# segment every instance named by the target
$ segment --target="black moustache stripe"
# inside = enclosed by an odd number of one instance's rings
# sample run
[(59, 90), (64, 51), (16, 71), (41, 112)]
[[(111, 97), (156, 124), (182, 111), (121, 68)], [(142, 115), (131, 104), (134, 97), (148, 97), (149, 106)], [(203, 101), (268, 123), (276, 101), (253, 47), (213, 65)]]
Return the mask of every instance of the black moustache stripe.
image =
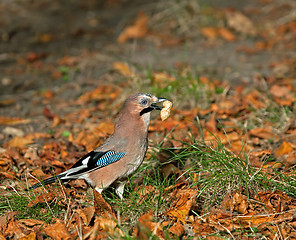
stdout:
[(150, 112), (155, 109), (153, 108), (149, 106), (150, 107), (145, 108), (140, 112), (140, 116), (141, 116), (146, 113)]

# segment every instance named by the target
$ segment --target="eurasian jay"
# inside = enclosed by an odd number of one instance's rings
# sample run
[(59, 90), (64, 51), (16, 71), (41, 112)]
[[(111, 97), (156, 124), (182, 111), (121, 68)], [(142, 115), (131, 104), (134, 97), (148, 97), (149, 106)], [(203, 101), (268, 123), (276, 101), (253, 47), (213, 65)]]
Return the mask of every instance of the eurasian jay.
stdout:
[(115, 188), (116, 193), (122, 200), (125, 184), (127, 179), (142, 163), (148, 147), (148, 127), (149, 127), (151, 111), (155, 110), (160, 110), (164, 107), (155, 105), (155, 103), (163, 102), (168, 99), (162, 98), (158, 98), (150, 94), (144, 93), (139, 93), (127, 98), (119, 115), (113, 134), (100, 146), (87, 154), (79, 160), (69, 169), (64, 172), (33, 185), (30, 189), (34, 189), (54, 182), (58, 179), (62, 182), (67, 182), (76, 179), (83, 179), (99, 193), (112, 184)]

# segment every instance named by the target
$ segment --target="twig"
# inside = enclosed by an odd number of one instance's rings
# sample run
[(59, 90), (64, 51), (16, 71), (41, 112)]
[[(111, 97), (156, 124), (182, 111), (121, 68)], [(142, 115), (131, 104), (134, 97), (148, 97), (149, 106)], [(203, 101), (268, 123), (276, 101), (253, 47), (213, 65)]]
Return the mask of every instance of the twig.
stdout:
[[(225, 227), (218, 221), (217, 224), (227, 231), (228, 233), (232, 238), (233, 239), (235, 240), (235, 238), (232, 234), (230, 230)], [(216, 222), (212, 221), (210, 222), (214, 222), (214, 223)]]

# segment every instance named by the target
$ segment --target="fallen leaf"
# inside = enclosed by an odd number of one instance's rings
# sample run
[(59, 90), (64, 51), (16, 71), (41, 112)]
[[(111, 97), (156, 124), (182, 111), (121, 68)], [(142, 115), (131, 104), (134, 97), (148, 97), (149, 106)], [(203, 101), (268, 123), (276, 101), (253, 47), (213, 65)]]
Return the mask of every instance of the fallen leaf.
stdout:
[(229, 115), (236, 115), (241, 109), (243, 107), (242, 104), (237, 97), (231, 97), (233, 98), (228, 97), (230, 98), (219, 100), (216, 102), (218, 103), (212, 104), (211, 109), (216, 112), (220, 115), (226, 114)]
[(256, 128), (254, 129), (253, 129), (249, 131), (249, 135), (264, 139), (271, 139), (276, 140), (280, 137), (275, 134), (274, 134), (270, 128)]
[(284, 86), (274, 85), (273, 84), (270, 88), (270, 92), (273, 96), (281, 98), (279, 97), (291, 97), (289, 88)]
[(102, 123), (101, 121), (95, 129), (95, 131), (97, 131), (101, 133), (101, 135), (99, 136), (106, 137), (107, 135), (111, 135), (114, 131), (115, 127), (113, 122), (107, 121), (103, 121)]
[(216, 121), (216, 114), (214, 113), (212, 113), (209, 120), (206, 122), (205, 127), (210, 133), (210, 134), (215, 133), (217, 132)]
[(161, 131), (165, 130), (170, 131), (173, 129), (181, 129), (186, 127), (186, 124), (181, 122), (178, 120), (172, 118), (168, 118), (166, 121), (162, 121), (157, 123), (158, 124), (150, 124), (149, 126), (149, 130), (150, 132)]
[[(237, 226), (231, 217), (232, 215), (230, 212), (223, 209), (219, 209), (214, 208), (210, 209), (211, 214), (206, 218), (206, 220), (209, 224), (208, 225), (213, 228), (220, 230), (225, 230), (225, 226), (229, 231), (231, 231), (237, 228)], [(241, 223), (241, 227), (245, 227), (242, 225)], [(219, 221), (219, 225), (218, 223)]]
[(261, 51), (262, 49), (256, 47), (252, 47), (244, 45), (240, 46), (239, 45), (236, 49), (236, 51), (240, 53), (240, 52), (248, 54), (255, 54)]
[(50, 90), (46, 90), (46, 91), (42, 93), (42, 96), (45, 98), (49, 99), (53, 98), (54, 95), (52, 91)]
[(33, 143), (34, 141), (32, 139), (24, 137), (19, 137), (17, 136), (15, 137), (11, 140), (9, 141), (8, 145), (11, 147), (16, 147), (21, 148), (25, 146)]
[(4, 232), (7, 227), (10, 220), (12, 220), (15, 215), (19, 213), (18, 211), (14, 211), (6, 213), (5, 213), (1, 216), (0, 217), (0, 232)]
[(13, 147), (9, 147), (5, 149), (4, 150), (6, 151), (2, 151), (0, 155), (0, 166), (4, 166), (6, 165), (13, 164), (13, 161), (21, 159), (22, 157), (17, 149)]
[(8, 223), (7, 227), (3, 233), (6, 238), (15, 239), (19, 239), (25, 235), (23, 232), (23, 230), (16, 220), (15, 219), (11, 219)]
[(196, 217), (195, 217), (193, 222), (192, 223), (193, 233), (197, 234), (195, 235), (199, 235), (203, 234), (208, 236), (207, 237), (212, 234), (214, 233), (215, 229), (209, 224), (204, 223), (200, 221), (201, 220)]
[(267, 155), (269, 155), (273, 152), (271, 151), (273, 150), (267, 149), (263, 150), (259, 150), (253, 151), (249, 153), (249, 156), (259, 157), (263, 157)]
[(0, 116), (0, 126), (1, 124), (4, 125), (10, 125), (25, 124), (29, 123), (32, 120), (28, 119), (16, 118), (12, 118)]
[(295, 99), (292, 95), (289, 88), (285, 86), (274, 85), (270, 87), (270, 92), (274, 97), (274, 101), (281, 105), (291, 106)]
[(174, 46), (179, 45), (185, 41), (185, 38), (183, 37), (179, 37), (175, 35), (171, 35), (163, 34), (162, 33), (156, 34), (154, 32), (153, 36), (157, 37), (156, 38), (161, 40), (161, 42), (156, 45), (159, 47), (170, 47)]
[(161, 88), (167, 87), (169, 84), (177, 80), (176, 79), (176, 78), (169, 75), (169, 74), (162, 72), (155, 72), (154, 74), (153, 72), (152, 78), (153, 76), (152, 80), (152, 84), (157, 86)]
[(60, 240), (72, 239), (70, 234), (67, 229), (66, 225), (59, 219), (56, 219), (56, 223), (55, 223), (51, 225), (46, 226), (43, 230), (47, 235), (53, 238), (53, 239)]
[(290, 168), (289, 167), (296, 165), (296, 153), (291, 153), (293, 152), (289, 153), (285, 159), (284, 158), (283, 163), (286, 167)]
[(130, 39), (141, 38), (145, 37), (147, 35), (148, 31), (148, 17), (145, 13), (141, 12), (139, 12), (138, 17), (134, 24), (133, 25), (126, 28), (122, 31), (117, 40), (119, 43), (123, 43)]
[(45, 179), (47, 175), (44, 173), (40, 167), (37, 168), (33, 170), (32, 170), (31, 174), (37, 178), (38, 179)]
[(46, 106), (43, 110), (43, 115), (50, 120), (52, 120), (57, 116), (51, 112)]
[(201, 31), (204, 36), (210, 40), (214, 40), (217, 39), (218, 35), (219, 37), (219, 32), (217, 28), (211, 27), (205, 27), (201, 29)]
[(164, 238), (164, 234), (162, 230), (161, 224), (152, 221), (153, 219), (152, 213), (151, 211), (139, 217), (136, 231), (135, 236), (136, 234), (137, 239), (147, 239), (147, 236), (151, 236), (151, 234), (155, 235), (161, 238), (162, 239)]
[(26, 60), (29, 62), (34, 62), (38, 60), (42, 59), (46, 57), (46, 54), (44, 53), (39, 53), (29, 52), (26, 57)]
[[(224, 240), (225, 238), (224, 237), (216, 236), (210, 236), (212, 235), (208, 236), (207, 235), (206, 240)], [(205, 233), (205, 231), (203, 230), (200, 232)]]
[(275, 151), (275, 156), (278, 157), (281, 155), (287, 154), (291, 152), (293, 149), (293, 148), (289, 142), (285, 142), (285, 140), (280, 147)]
[(103, 239), (107, 239), (108, 237), (108, 233), (103, 233), (105, 232), (101, 231), (100, 227), (100, 223), (97, 219), (99, 218), (96, 217), (94, 222), (94, 226), (91, 229), (89, 233), (89, 240)]
[(96, 215), (97, 215), (106, 219), (109, 218), (117, 219), (116, 218), (116, 216), (112, 208), (109, 203), (107, 203), (105, 199), (104, 199), (100, 193), (95, 190), (93, 190), (94, 198), (94, 203), (95, 211)]
[(190, 189), (178, 189), (176, 193), (175, 192), (173, 196), (174, 202), (173, 207), (168, 210), (165, 214), (166, 215), (172, 218), (174, 218), (180, 221), (184, 224), (185, 223), (185, 219), (188, 215), (191, 208), (196, 201), (195, 197), (197, 193), (196, 190)]
[(77, 64), (79, 61), (79, 57), (73, 56), (65, 56), (63, 57), (58, 60), (58, 64), (62, 66), (69, 66), (69, 67), (77, 65)]
[(274, 215), (268, 215), (264, 216), (260, 215), (250, 214), (251, 215), (243, 216), (239, 216), (237, 219), (239, 224), (242, 224), (246, 226), (247, 227), (257, 227), (261, 225), (262, 224), (266, 223), (270, 223), (274, 221)]
[(242, 195), (237, 190), (233, 195), (229, 197), (225, 196), (221, 205), (227, 210), (231, 211), (231, 212), (235, 211), (241, 214), (245, 214), (244, 215), (248, 213), (248, 208), (249, 204), (246, 196)]
[[(85, 121), (85, 119), (87, 119), (91, 117), (92, 115), (92, 114), (91, 110), (86, 108), (82, 108), (80, 112), (79, 111), (79, 116), (78, 123), (81, 123)], [(75, 114), (76, 116), (76, 113)]]
[(295, 99), (293, 98), (275, 98), (274, 101), (278, 104), (284, 106), (292, 106), (293, 102), (294, 104)]
[(38, 239), (35, 237), (37, 237), (35, 232), (31, 232), (31, 233), (23, 237), (19, 238), (19, 240), (33, 240)]
[(243, 152), (249, 152), (250, 150), (249, 144), (248, 146), (243, 139), (239, 139), (237, 140), (232, 140), (230, 141), (231, 151), (235, 153), (236, 154), (241, 154)]
[(33, 219), (20, 219), (17, 221), (29, 227), (39, 226), (40, 228), (40, 226), (45, 224), (45, 222), (41, 220)]
[(1, 172), (0, 170), (0, 177), (10, 179), (15, 179), (16, 175), (16, 173), (11, 171), (7, 172), (8, 171), (4, 172)]
[(98, 223), (99, 227), (103, 231), (107, 233), (111, 236), (116, 239), (120, 239), (125, 235), (123, 231), (118, 227), (118, 223), (112, 219), (110, 218), (98, 217), (95, 219), (95, 223)]
[(53, 137), (49, 134), (47, 133), (37, 132), (33, 132), (35, 133), (31, 133), (27, 135), (26, 136), (27, 139), (35, 139), (45, 138), (49, 138)]
[(82, 219), (84, 224), (88, 226), (94, 215), (95, 211), (95, 210), (94, 206), (89, 206), (91, 207), (88, 207), (81, 209), (76, 210), (76, 211)]
[(52, 41), (53, 40), (53, 36), (51, 34), (43, 33), (41, 34), (40, 34), (39, 38), (39, 42), (43, 43), (47, 43)]
[(162, 173), (165, 178), (167, 178), (172, 175), (175, 175), (178, 180), (178, 182), (181, 181), (185, 181), (186, 179), (184, 177), (180, 179), (178, 179), (178, 178), (183, 175), (182, 174), (181, 170), (177, 168), (177, 167), (170, 163), (170, 164), (165, 165), (162, 169)]
[(182, 235), (185, 231), (184, 225), (179, 222), (176, 223), (168, 229), (168, 231), (176, 236), (178, 236)]
[(81, 131), (78, 135), (76, 139), (75, 138), (75, 143), (79, 145), (85, 146), (88, 151), (89, 151), (93, 150), (96, 146), (100, 144), (101, 142), (97, 135), (92, 132), (93, 133), (91, 133), (87, 131)]
[[(196, 107), (192, 108), (194, 109), (186, 110), (176, 109), (177, 113), (178, 114), (179, 114), (185, 117), (186, 119), (191, 120), (195, 119), (198, 113), (200, 114), (201, 109), (199, 109)], [(207, 114), (210, 112), (205, 113)]]
[(263, 95), (259, 92), (255, 90), (251, 92), (245, 97), (245, 100), (249, 103), (247, 104), (252, 104), (255, 108), (259, 109), (266, 108), (266, 104), (269, 102), (265, 99), (264, 99)]
[(152, 194), (154, 195), (159, 194), (158, 190), (153, 186), (149, 185), (145, 186), (140, 185), (142, 186), (139, 186), (139, 187), (135, 189), (135, 192), (138, 196), (139, 194), (139, 201), (138, 199), (137, 203), (140, 204), (144, 202), (149, 201), (150, 198)]
[(0, 106), (7, 106), (12, 104), (15, 103), (15, 99), (2, 99), (4, 100), (0, 100)]
[(223, 39), (228, 41), (231, 42), (235, 41), (236, 39), (235, 35), (234, 35), (227, 29), (222, 27), (218, 29), (219, 33), (219, 34)]
[(80, 96), (77, 102), (79, 104), (83, 104), (83, 103), (95, 100), (99, 101), (106, 100), (112, 100), (116, 98), (119, 94), (121, 90), (117, 87), (115, 85), (109, 84), (107, 85), (100, 85), (95, 89), (89, 92), (87, 92)]
[(113, 62), (113, 69), (117, 71), (123, 75), (129, 77), (131, 77), (135, 75), (132, 71), (127, 63), (121, 62)]
[(171, 140), (166, 140), (162, 145), (160, 150), (158, 154), (157, 155), (157, 159), (158, 159), (160, 163), (167, 163), (170, 158), (174, 156), (175, 148), (174, 150), (174, 145)]
[(226, 13), (227, 23), (230, 28), (232, 28), (238, 32), (240, 32), (240, 33), (253, 36), (256, 35), (256, 29), (252, 21), (247, 17), (240, 12), (238, 11), (227, 11)]
[(28, 203), (27, 207), (31, 207), (39, 203), (49, 202), (57, 195), (53, 192), (47, 192), (49, 193), (44, 193), (36, 197), (35, 199)]

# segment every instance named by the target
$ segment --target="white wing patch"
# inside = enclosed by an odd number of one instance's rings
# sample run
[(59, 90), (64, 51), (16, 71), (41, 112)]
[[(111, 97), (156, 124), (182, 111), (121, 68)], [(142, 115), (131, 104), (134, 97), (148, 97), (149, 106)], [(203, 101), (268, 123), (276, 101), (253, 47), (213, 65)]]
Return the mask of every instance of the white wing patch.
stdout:
[(90, 158), (90, 156), (89, 156), (83, 160), (82, 163), (83, 165), (87, 165)]

